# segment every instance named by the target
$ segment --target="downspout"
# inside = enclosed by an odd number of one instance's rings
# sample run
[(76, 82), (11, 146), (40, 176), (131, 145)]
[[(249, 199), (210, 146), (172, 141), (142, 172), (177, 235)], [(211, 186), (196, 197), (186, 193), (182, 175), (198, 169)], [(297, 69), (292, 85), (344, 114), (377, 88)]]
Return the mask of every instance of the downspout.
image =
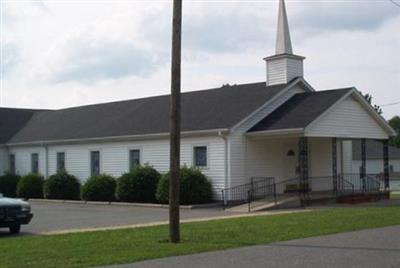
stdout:
[[(218, 136), (222, 138), (224, 141), (224, 188), (227, 188), (228, 186), (228, 142), (227, 135), (220, 131), (218, 132)], [(222, 190), (222, 200), (224, 204), (225, 206), (227, 201), (225, 195)]]

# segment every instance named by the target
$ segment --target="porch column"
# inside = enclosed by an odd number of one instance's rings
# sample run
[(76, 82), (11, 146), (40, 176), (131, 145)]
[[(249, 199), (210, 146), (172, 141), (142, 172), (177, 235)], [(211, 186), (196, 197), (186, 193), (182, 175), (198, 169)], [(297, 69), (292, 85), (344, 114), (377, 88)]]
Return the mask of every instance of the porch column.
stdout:
[(390, 186), (389, 179), (389, 150), (388, 141), (387, 139), (383, 141), (383, 160), (384, 176), (384, 180), (385, 190), (389, 190)]
[(300, 183), (306, 184), (308, 181), (308, 141), (307, 137), (303, 137), (299, 138), (299, 167)]
[(337, 138), (335, 137), (333, 138), (332, 139), (332, 170), (333, 186), (333, 190), (335, 194), (337, 191), (337, 154)]
[(366, 139), (361, 139), (361, 157), (362, 163), (360, 172), (360, 176), (362, 183), (362, 188), (364, 192), (366, 189), (365, 176), (366, 178)]

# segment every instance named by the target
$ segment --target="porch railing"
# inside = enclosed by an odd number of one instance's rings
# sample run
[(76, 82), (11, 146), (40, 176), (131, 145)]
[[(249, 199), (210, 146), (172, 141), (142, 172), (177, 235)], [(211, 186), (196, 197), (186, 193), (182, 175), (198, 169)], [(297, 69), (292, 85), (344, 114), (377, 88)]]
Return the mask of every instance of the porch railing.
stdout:
[(378, 174), (366, 174), (364, 177), (359, 174), (338, 174), (337, 177), (331, 176), (325, 176), (309, 177), (303, 181), (298, 177), (278, 182), (272, 177), (256, 177), (252, 178), (250, 183), (237, 186), (221, 190), (225, 206), (229, 204), (231, 205), (248, 203), (248, 209), (249, 211), (268, 202), (276, 202), (280, 199), (298, 195), (301, 204), (312, 199), (324, 198), (328, 197), (351, 196), (364, 193), (376, 193), (384, 190), (384, 184)]
[(257, 197), (265, 195), (268, 187), (268, 185), (274, 184), (274, 177), (251, 177), (250, 183), (239, 185), (233, 187), (222, 189), (221, 192), (224, 206), (235, 204), (248, 203), (251, 198), (250, 195)]

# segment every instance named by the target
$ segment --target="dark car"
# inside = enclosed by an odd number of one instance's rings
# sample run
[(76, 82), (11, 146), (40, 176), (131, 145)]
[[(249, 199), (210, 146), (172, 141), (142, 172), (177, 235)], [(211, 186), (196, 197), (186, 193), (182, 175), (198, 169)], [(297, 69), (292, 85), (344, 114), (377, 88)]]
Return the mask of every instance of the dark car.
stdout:
[(29, 203), (19, 199), (5, 198), (0, 192), (0, 228), (9, 228), (11, 233), (15, 234), (20, 232), (20, 228), (22, 224), (28, 224), (33, 217)]

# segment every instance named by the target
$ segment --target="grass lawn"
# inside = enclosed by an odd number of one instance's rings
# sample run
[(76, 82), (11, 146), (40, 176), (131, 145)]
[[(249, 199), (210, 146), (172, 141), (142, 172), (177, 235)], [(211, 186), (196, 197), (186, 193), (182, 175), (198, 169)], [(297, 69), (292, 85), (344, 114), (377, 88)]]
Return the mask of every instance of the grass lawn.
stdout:
[(390, 199), (400, 199), (400, 191), (395, 191), (397, 192), (391, 192), (390, 195)]
[(182, 231), (183, 243), (174, 245), (166, 242), (168, 231), (168, 226), (147, 227), (131, 229), (116, 230), (45, 236), (28, 236), (0, 238), (0, 267), (83, 267), (126, 263), (149, 259), (224, 249), (250, 245), (263, 244), (280, 241), (306, 237), (400, 224), (400, 207), (377, 207), (375, 208), (342, 208), (322, 210), (310, 212), (269, 216), (261, 216), (182, 224)]

